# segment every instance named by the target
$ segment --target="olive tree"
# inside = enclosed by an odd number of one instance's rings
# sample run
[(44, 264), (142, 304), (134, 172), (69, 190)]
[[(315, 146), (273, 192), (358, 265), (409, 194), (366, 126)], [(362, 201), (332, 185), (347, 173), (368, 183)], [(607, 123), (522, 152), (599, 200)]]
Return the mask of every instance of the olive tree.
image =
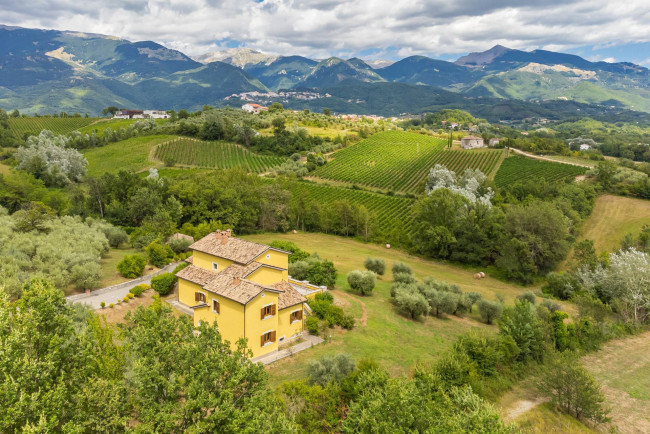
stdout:
[(351, 288), (359, 292), (363, 295), (370, 295), (375, 287), (376, 281), (376, 275), (373, 271), (363, 270), (354, 270), (347, 275), (347, 280)]

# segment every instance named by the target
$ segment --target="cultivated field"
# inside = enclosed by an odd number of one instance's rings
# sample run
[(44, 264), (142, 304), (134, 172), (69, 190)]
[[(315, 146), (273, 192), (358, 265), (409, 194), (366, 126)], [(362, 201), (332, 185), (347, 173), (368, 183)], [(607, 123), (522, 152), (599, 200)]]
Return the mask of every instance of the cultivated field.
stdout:
[(177, 164), (196, 167), (204, 167), (224, 169), (237, 167), (241, 167), (251, 172), (260, 173), (267, 172), (273, 167), (282, 164), (286, 159), (281, 157), (257, 155), (237, 144), (220, 141), (202, 141), (194, 139), (180, 137), (158, 145), (154, 153), (155, 158), (161, 161), (171, 159)]
[(495, 182), (498, 187), (504, 187), (517, 181), (532, 180), (539, 180), (543, 179), (549, 182), (557, 181), (569, 178), (573, 178), (586, 172), (587, 168), (560, 163), (537, 160), (520, 156), (514, 156), (504, 159), (495, 175)]
[(129, 170), (138, 171), (145, 170), (151, 167), (157, 167), (163, 164), (150, 161), (150, 155), (153, 147), (161, 143), (171, 140), (174, 136), (158, 135), (156, 136), (147, 136), (137, 137), (113, 143), (108, 144), (102, 147), (87, 149), (82, 151), (88, 162), (88, 175), (93, 176), (99, 176), (107, 172), (117, 173), (120, 170)]
[[(144, 119), (111, 119), (101, 118), (96, 122), (92, 124), (79, 129), (82, 134), (91, 134), (92, 131), (95, 130), (98, 137), (102, 137), (105, 130), (110, 127), (113, 131), (117, 131), (123, 128), (127, 128), (135, 122), (137, 121), (141, 121)], [(155, 119), (154, 121), (158, 124), (162, 124), (169, 121), (162, 119)]]
[[(489, 277), (478, 281), (473, 278), (474, 269), (469, 269), (434, 261), (425, 260), (394, 249), (389, 250), (375, 244), (366, 244), (345, 238), (320, 234), (267, 234), (244, 236), (243, 238), (264, 243), (280, 240), (292, 241), (300, 248), (310, 252), (316, 252), (322, 257), (333, 261), (339, 273), (336, 289), (332, 291), (336, 302), (356, 318), (357, 324), (353, 331), (331, 330), (331, 343), (325, 343), (268, 366), (273, 384), (278, 384), (282, 381), (306, 376), (308, 360), (339, 352), (349, 353), (357, 360), (366, 357), (372, 358), (394, 374), (407, 374), (417, 362), (428, 364), (434, 362), (454, 341), (458, 335), (476, 328), (497, 332), (496, 326), (487, 326), (479, 321), (476, 312), (466, 315), (462, 318), (452, 317), (441, 319), (429, 317), (422, 321), (412, 321), (398, 314), (390, 300), (391, 266), (398, 261), (410, 264), (418, 278), (432, 277), (459, 285), (465, 291), (476, 291), (493, 300), (498, 293), (504, 295), (509, 303), (525, 289), (513, 284), (505, 283)], [(388, 273), (379, 280), (372, 296), (362, 297), (348, 290), (346, 276), (349, 271), (362, 268), (365, 257), (385, 258)]]
[(409, 132), (388, 131), (375, 134), (367, 139), (332, 154), (332, 160), (315, 171), (312, 175), (321, 178), (342, 181), (389, 190), (412, 193), (421, 193), (429, 170), (436, 164), (444, 164), (450, 169), (460, 173), (467, 168), (477, 168), (489, 175), (493, 172), (500, 162), (504, 154), (503, 150), (482, 149), (478, 150), (445, 150), (446, 141), (441, 139)]
[(650, 225), (650, 201), (611, 195), (601, 195), (597, 200), (592, 213), (583, 225), (583, 229), (580, 239), (593, 239), (597, 252), (619, 250), (622, 239), (629, 233), (638, 234), (644, 225)]
[(296, 197), (304, 198), (307, 201), (313, 201), (323, 207), (326, 207), (337, 201), (346, 199), (353, 204), (365, 206), (369, 211), (375, 215), (379, 228), (384, 231), (389, 230), (397, 224), (410, 228), (412, 224), (410, 213), (410, 209), (413, 203), (412, 199), (391, 196), (358, 190), (316, 184), (303, 182), (289, 184), (288, 187)]
[(63, 118), (39, 117), (38, 118), (28, 117), (25, 118), (20, 117), (16, 118), (9, 118), (9, 129), (13, 136), (17, 138), (22, 138), (27, 132), (31, 135), (37, 135), (44, 129), (49, 130), (56, 134), (65, 135), (98, 121), (98, 118), (77, 118), (73, 117)]

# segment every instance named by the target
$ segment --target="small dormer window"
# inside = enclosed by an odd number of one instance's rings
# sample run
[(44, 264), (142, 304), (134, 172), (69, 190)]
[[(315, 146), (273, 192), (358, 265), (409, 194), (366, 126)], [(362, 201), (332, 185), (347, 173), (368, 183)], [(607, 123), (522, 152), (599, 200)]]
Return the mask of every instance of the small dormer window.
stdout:
[(216, 262), (212, 262), (212, 270), (216, 272), (218, 272), (218, 264)]
[(269, 254), (267, 254), (266, 257), (266, 259), (270, 259), (271, 255)]

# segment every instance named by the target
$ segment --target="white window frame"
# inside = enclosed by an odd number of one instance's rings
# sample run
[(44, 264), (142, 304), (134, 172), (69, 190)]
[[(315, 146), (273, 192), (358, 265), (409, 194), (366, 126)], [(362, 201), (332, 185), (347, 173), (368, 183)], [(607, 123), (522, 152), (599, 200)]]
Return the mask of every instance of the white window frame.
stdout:
[(219, 263), (213, 262), (212, 263), (212, 271), (218, 272), (219, 265), (217, 264)]
[[(297, 309), (295, 310), (290, 312), (290, 314), (289, 318), (291, 318), (291, 315), (295, 313), (295, 312), (299, 312), (303, 309)], [(292, 321), (290, 319), (290, 324), (293, 324), (297, 322), (301, 321), (301, 319), (296, 319)]]

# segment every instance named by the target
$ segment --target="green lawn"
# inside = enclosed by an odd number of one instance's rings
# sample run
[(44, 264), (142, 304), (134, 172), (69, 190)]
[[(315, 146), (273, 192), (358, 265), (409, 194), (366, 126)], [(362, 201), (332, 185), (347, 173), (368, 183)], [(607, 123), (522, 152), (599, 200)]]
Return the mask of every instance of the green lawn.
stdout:
[[(390, 300), (390, 271), (379, 280), (372, 296), (362, 297), (349, 291), (346, 280), (347, 273), (355, 269), (362, 269), (364, 259), (369, 256), (386, 259), (388, 271), (395, 261), (405, 262), (411, 266), (418, 278), (431, 277), (457, 284), (465, 291), (476, 291), (491, 299), (497, 294), (503, 294), (509, 302), (526, 289), (516, 285), (505, 283), (489, 277), (478, 281), (473, 278), (473, 273), (477, 271), (439, 262), (425, 260), (394, 249), (389, 250), (381, 246), (363, 243), (349, 239), (329, 235), (300, 233), (296, 234), (266, 234), (245, 236), (244, 238), (264, 243), (279, 239), (293, 242), (299, 247), (310, 252), (318, 252), (320, 256), (333, 261), (339, 273), (336, 289), (332, 291), (337, 303), (356, 318), (357, 326), (351, 331), (331, 329), (331, 343), (325, 343), (270, 365), (268, 369), (274, 384), (290, 379), (306, 376), (308, 360), (339, 352), (349, 353), (357, 360), (366, 357), (371, 357), (394, 374), (406, 374), (418, 363), (433, 363), (452, 344), (458, 335), (476, 328), (496, 332), (496, 326), (487, 326), (479, 321), (476, 313), (461, 318), (453, 317), (442, 319), (430, 317), (423, 321), (413, 321), (399, 315)], [(367, 318), (364, 326), (364, 305)]]
[(106, 257), (102, 258), (100, 262), (101, 268), (101, 275), (100, 286), (101, 288), (118, 284), (132, 279), (122, 277), (117, 270), (117, 265), (125, 256), (138, 253), (143, 254), (140, 250), (132, 248), (122, 248), (118, 249), (110, 249), (110, 250)]
[(88, 161), (88, 175), (93, 176), (99, 176), (107, 172), (116, 172), (120, 170), (131, 170), (138, 171), (145, 170), (152, 167), (159, 167), (163, 163), (150, 161), (150, 154), (153, 147), (157, 145), (173, 138), (173, 136), (163, 135), (157, 135), (155, 136), (147, 136), (137, 137), (109, 144), (101, 147), (84, 150), (82, 152)]

